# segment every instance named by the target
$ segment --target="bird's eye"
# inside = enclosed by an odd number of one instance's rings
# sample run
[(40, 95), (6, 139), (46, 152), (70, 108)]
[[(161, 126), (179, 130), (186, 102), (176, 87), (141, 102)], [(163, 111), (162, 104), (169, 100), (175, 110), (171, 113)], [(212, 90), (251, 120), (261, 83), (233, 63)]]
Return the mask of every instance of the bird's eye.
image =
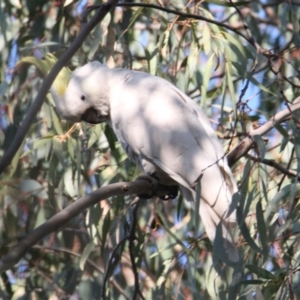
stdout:
[(83, 101), (86, 99), (84, 95), (82, 95), (81, 98), (82, 102)]

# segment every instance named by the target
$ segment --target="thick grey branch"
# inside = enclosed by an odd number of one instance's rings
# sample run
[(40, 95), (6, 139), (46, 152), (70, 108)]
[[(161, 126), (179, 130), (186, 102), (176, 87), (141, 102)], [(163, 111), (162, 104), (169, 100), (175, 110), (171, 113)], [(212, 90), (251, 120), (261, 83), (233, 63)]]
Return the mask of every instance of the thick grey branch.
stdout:
[(113, 196), (122, 196), (134, 194), (149, 193), (151, 192), (153, 188), (152, 184), (144, 180), (137, 180), (131, 183), (127, 182), (122, 182), (109, 185), (101, 188), (77, 200), (68, 206), (41, 225), (31, 232), (25, 237), (15, 246), (11, 249), (9, 253), (0, 260), (0, 274), (13, 266), (25, 255), (28, 250), (46, 236), (51, 233), (57, 230), (67, 223), (71, 219), (86, 209), (94, 205), (100, 201)]
[(101, 6), (100, 9), (96, 11), (95, 15), (92, 17), (88, 23), (82, 25), (80, 32), (71, 45), (63, 54), (54, 66), (48, 75), (43, 82), (42, 86), (38, 93), (34, 102), (28, 111), (13, 141), (9, 147), (0, 161), (0, 174), (9, 166), (12, 160), (22, 143), (27, 134), (34, 119), (36, 115), (40, 109), (48, 91), (57, 75), (60, 71), (68, 62), (80, 47), (86, 38), (97, 24), (103, 20), (106, 15), (118, 2), (117, 0), (111, 0)]

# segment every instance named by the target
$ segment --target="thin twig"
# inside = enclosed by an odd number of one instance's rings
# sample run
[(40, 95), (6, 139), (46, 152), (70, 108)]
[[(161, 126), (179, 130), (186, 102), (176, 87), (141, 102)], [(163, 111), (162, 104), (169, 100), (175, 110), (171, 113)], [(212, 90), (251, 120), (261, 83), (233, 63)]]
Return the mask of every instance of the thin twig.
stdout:
[(139, 280), (137, 266), (135, 261), (134, 250), (134, 242), (136, 239), (136, 235), (135, 233), (137, 225), (138, 217), (137, 213), (139, 206), (139, 201), (134, 207), (132, 213), (132, 222), (129, 237), (129, 252), (132, 265), (132, 271), (134, 275), (134, 284), (135, 288), (134, 289), (134, 293), (132, 299), (136, 300), (138, 295), (139, 295), (141, 299), (145, 299), (141, 292), (139, 284)]
[[(186, 18), (188, 18), (205, 21), (212, 24), (225, 28), (239, 35), (249, 42), (249, 43), (255, 47), (256, 47), (254, 39), (250, 39), (245, 35), (235, 28), (227, 24), (225, 24), (219, 21), (204, 17), (204, 16), (187, 13), (185, 13), (160, 6), (154, 4), (144, 3), (130, 3), (124, 2), (122, 3), (118, 3), (117, 6), (122, 7), (136, 7), (153, 8), (159, 10), (176, 15)], [(262, 50), (263, 53), (266, 50)]]
[[(79, 253), (77, 253), (69, 249), (58, 247), (48, 247), (46, 246), (36, 245), (32, 248), (43, 250), (53, 251), (54, 253), (57, 252), (67, 253), (73, 256), (79, 257), (79, 258), (83, 255)], [(110, 284), (115, 287), (126, 300), (128, 300), (130, 299), (126, 294), (122, 288), (118, 283), (117, 281), (111, 278), (109, 280)], [(91, 259), (87, 258), (86, 260), (86, 264), (87, 263), (97, 271), (102, 274), (104, 274), (104, 268), (103, 268), (99, 266), (94, 262)]]
[(248, 154), (245, 156), (253, 161), (258, 162), (259, 162), (272, 167), (276, 169), (282, 173), (289, 176), (296, 177), (297, 177), (298, 181), (300, 181), (300, 176), (297, 172), (284, 167), (281, 165), (275, 162), (275, 160), (269, 159), (262, 159), (258, 157), (256, 157), (250, 154)]
[(64, 290), (63, 290), (55, 280), (45, 272), (38, 262), (34, 262), (33, 265), (34, 268), (36, 273), (41, 277), (48, 283), (49, 283), (54, 287), (56, 295), (58, 295), (61, 299), (65, 299), (66, 296), (71, 296)]
[(117, 251), (124, 242), (128, 239), (129, 235), (126, 235), (125, 237), (121, 239), (121, 240), (116, 246), (111, 254), (107, 267), (103, 281), (103, 285), (101, 294), (101, 298), (104, 300), (106, 299), (106, 294), (105, 296), (106, 290), (106, 283), (109, 279), (110, 271), (110, 267), (112, 264), (115, 257), (115, 255)]
[(117, 251), (123, 243), (127, 240), (129, 241), (129, 250), (130, 258), (132, 266), (132, 271), (134, 275), (134, 293), (132, 297), (132, 299), (137, 299), (138, 294), (139, 295), (141, 299), (145, 299), (141, 292), (139, 285), (138, 271), (136, 266), (134, 252), (133, 253), (134, 246), (134, 242), (136, 239), (136, 234), (135, 234), (138, 218), (137, 213), (139, 205), (139, 201), (135, 203), (132, 213), (132, 222), (129, 234), (122, 238), (121, 240), (114, 249), (109, 260), (107, 269), (103, 282), (103, 287), (101, 295), (101, 298), (104, 300), (106, 299), (105, 292), (105, 287), (109, 277), (109, 271), (114, 259)]

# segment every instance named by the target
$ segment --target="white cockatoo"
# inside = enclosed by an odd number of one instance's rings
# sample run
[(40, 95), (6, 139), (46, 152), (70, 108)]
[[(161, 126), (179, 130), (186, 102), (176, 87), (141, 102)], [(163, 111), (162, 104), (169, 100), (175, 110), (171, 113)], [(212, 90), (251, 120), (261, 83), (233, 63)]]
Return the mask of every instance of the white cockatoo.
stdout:
[[(65, 67), (59, 75), (67, 80), (56, 79), (50, 90), (58, 111), (62, 117), (71, 122), (85, 121), (91, 123), (107, 122), (112, 128), (119, 141), (131, 160), (135, 162), (146, 174), (155, 175), (161, 184), (168, 185), (178, 184), (183, 195), (187, 200), (195, 201), (196, 195), (195, 189), (200, 180), (201, 187), (200, 216), (209, 238), (213, 241), (215, 237), (217, 225), (221, 222), (225, 248), (231, 261), (238, 261), (238, 254), (230, 230), (236, 222), (235, 210), (228, 216), (228, 211), (231, 203), (233, 194), (237, 192), (237, 186), (227, 162), (224, 151), (209, 121), (197, 104), (172, 84), (166, 80), (146, 73), (119, 68), (110, 69), (96, 60), (76, 69), (71, 74)], [(23, 59), (23, 62), (35, 62), (29, 60)]]

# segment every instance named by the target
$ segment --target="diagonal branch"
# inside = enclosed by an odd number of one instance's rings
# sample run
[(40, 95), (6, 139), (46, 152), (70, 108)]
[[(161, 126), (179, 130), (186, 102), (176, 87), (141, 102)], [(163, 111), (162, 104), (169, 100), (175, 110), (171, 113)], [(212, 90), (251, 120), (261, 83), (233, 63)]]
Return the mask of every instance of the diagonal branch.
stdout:
[(128, 234), (124, 237), (122, 239), (117, 245), (114, 249), (109, 260), (107, 270), (105, 273), (105, 277), (104, 277), (102, 290), (101, 297), (102, 299), (106, 299), (106, 282), (108, 281), (110, 273), (110, 268), (116, 255), (115, 255), (118, 249), (128, 240), (129, 242), (129, 250), (130, 258), (132, 266), (132, 271), (134, 275), (134, 286), (135, 284), (134, 293), (131, 299), (136, 299), (138, 295), (139, 295), (141, 299), (145, 299), (144, 298), (140, 289), (139, 282), (138, 272), (137, 267), (135, 262), (134, 249), (134, 242), (137, 238), (136, 237), (136, 229), (138, 218), (137, 212), (138, 210), (140, 198), (137, 197), (137, 202), (134, 206), (132, 214), (132, 222), (129, 234)]
[(152, 184), (144, 180), (137, 180), (134, 182), (123, 182), (111, 184), (108, 186), (103, 187), (77, 200), (52, 217), (44, 223), (31, 232), (9, 251), (9, 253), (0, 260), (0, 274), (10, 268), (20, 260), (32, 246), (36, 244), (43, 238), (49, 234), (59, 229), (71, 219), (86, 209), (102, 200), (106, 199), (113, 196), (123, 196), (135, 194), (150, 193), (153, 188)]
[(134, 206), (132, 214), (132, 222), (130, 231), (129, 236), (129, 250), (130, 258), (132, 266), (132, 271), (134, 275), (134, 293), (132, 297), (133, 300), (137, 300), (139, 295), (140, 299), (145, 300), (145, 299), (140, 289), (139, 280), (139, 275), (137, 267), (135, 260), (134, 246), (134, 242), (137, 238), (136, 237), (136, 230), (138, 219), (138, 214), (137, 214), (139, 207), (139, 202)]
[(248, 154), (245, 156), (255, 162), (259, 162), (266, 165), (270, 166), (278, 170), (283, 174), (294, 177), (297, 177), (297, 180), (300, 181), (300, 175), (295, 171), (288, 168), (286, 168), (279, 164), (274, 161), (276, 160), (270, 159), (261, 159), (252, 155)]
[(297, 97), (294, 101), (292, 105), (285, 109), (279, 112), (262, 126), (256, 129), (249, 132), (248, 136), (243, 139), (227, 156), (229, 166), (231, 167), (243, 156), (254, 146), (254, 141), (252, 137), (256, 135), (262, 136), (267, 133), (283, 121), (288, 117), (294, 112), (300, 109), (300, 97)]
[(103, 281), (102, 286), (101, 298), (104, 300), (106, 299), (106, 282), (111, 279), (109, 277), (111, 273), (111, 267), (115, 258), (116, 258), (116, 254), (119, 248), (127, 241), (128, 237), (128, 235), (127, 235), (121, 239), (121, 240), (116, 246), (113, 250), (111, 254), (110, 258), (107, 265), (107, 269), (106, 272), (102, 272), (105, 274), (104, 277)]
[(77, 51), (83, 43), (85, 39), (99, 22), (101, 22), (104, 18), (118, 2), (117, 0), (111, 0), (104, 4), (101, 5), (89, 22), (83, 25), (80, 32), (71, 45), (63, 54), (54, 66), (47, 77), (45, 79), (38, 93), (34, 102), (28, 111), (13, 141), (5, 153), (0, 161), (0, 174), (9, 166), (12, 160), (22, 143), (27, 134), (34, 119), (41, 107), (46, 95), (50, 88), (54, 80), (63, 67), (66, 65), (71, 58)]

